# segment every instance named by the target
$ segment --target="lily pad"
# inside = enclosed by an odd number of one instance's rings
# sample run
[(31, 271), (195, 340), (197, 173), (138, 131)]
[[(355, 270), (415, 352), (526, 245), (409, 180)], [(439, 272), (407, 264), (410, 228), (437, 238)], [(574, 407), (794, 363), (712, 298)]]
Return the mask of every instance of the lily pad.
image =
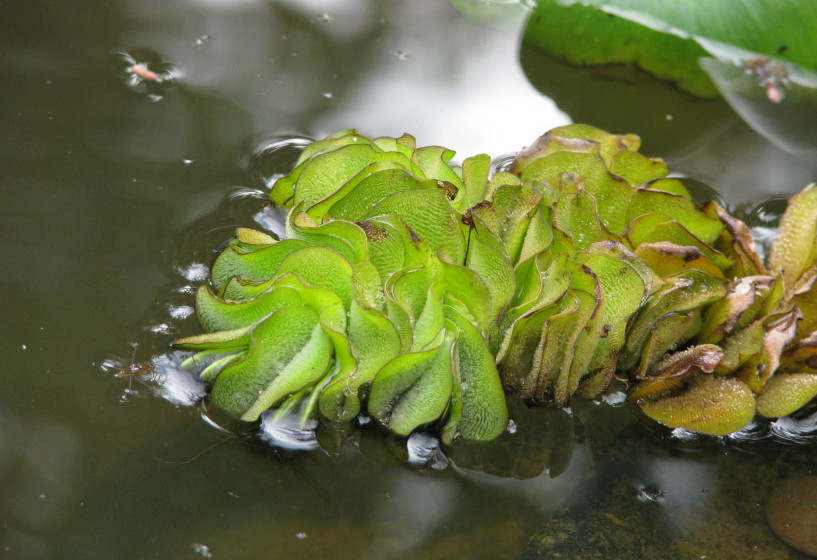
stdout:
[(547, 53), (577, 64), (633, 64), (662, 79), (676, 83), (683, 89), (700, 96), (711, 97), (718, 95), (716, 87), (698, 64), (698, 59), (709, 54), (705, 46), (707, 41), (731, 45), (756, 53), (775, 57), (808, 68), (817, 67), (817, 49), (813, 40), (817, 24), (817, 4), (801, 0), (748, 0), (744, 2), (680, 0), (670, 3), (645, 0), (539, 0), (526, 26), (522, 42)]

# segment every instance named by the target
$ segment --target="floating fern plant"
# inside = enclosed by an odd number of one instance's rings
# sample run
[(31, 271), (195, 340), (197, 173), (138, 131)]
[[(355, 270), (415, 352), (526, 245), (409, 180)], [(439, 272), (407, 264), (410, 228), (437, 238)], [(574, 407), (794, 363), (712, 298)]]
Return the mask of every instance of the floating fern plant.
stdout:
[(175, 341), (177, 348), (194, 351), (184, 364), (209, 384), (211, 401), (237, 417), (252, 422), (268, 409), (300, 413), (304, 422), (318, 414), (332, 421), (350, 420), (365, 412), (401, 436), (431, 424), (448, 443), (458, 438), (489, 440), (505, 431), (508, 420), (505, 390), (539, 403), (564, 406), (575, 396), (591, 398), (603, 393), (615, 375), (629, 379), (630, 396), (648, 416), (667, 425), (718, 435), (742, 429), (758, 414), (771, 417), (789, 415), (817, 395), (817, 188), (810, 186), (791, 200), (766, 264), (758, 257), (748, 228), (713, 201), (697, 208), (683, 183), (671, 177), (663, 161), (639, 154), (640, 139), (633, 135), (613, 135), (583, 124), (554, 129), (517, 155), (510, 170), (491, 173), (490, 156), (478, 155), (452, 166), (453, 152), (441, 147), (417, 147), (413, 137), (367, 139), (352, 129), (313, 143), (303, 151), (293, 170), (272, 185), (271, 203), (287, 210), (285, 240), (242, 227), (212, 265), (210, 282), (198, 288), (195, 311), (205, 333)]

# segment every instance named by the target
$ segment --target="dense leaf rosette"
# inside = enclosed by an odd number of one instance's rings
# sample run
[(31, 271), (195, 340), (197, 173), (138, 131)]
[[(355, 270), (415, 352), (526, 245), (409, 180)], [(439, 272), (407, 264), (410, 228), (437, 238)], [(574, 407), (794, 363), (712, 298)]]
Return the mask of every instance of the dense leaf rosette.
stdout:
[(198, 289), (195, 311), (206, 333), (176, 341), (178, 348), (194, 351), (185, 364), (210, 384), (212, 401), (236, 416), (251, 421), (269, 409), (345, 422), (365, 412), (399, 435), (433, 424), (445, 439), (493, 439), (505, 430), (508, 419), (504, 389), (541, 403), (563, 406), (575, 395), (594, 398), (606, 389), (615, 372), (626, 372), (633, 382), (631, 397), (650, 416), (666, 424), (719, 435), (742, 428), (758, 412), (770, 416), (787, 415), (817, 394), (817, 312), (815, 308), (817, 189), (810, 188), (792, 199), (766, 267), (756, 253), (748, 228), (713, 202), (699, 209), (682, 183), (672, 178), (663, 162), (640, 155), (638, 137), (612, 135), (584, 124), (555, 129), (518, 154), (510, 170), (492, 173), (488, 155), (467, 158), (460, 167), (450, 164), (455, 153), (442, 147), (417, 147), (413, 137), (368, 139), (351, 129), (307, 146), (290, 174), (278, 180), (269, 192), (273, 204), (287, 209), (285, 240), (242, 227), (213, 264), (209, 283)]

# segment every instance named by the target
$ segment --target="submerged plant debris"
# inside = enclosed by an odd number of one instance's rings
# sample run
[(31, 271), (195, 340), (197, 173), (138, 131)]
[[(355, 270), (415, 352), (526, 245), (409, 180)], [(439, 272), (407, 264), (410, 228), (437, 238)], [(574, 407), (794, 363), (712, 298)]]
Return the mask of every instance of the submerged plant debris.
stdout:
[(813, 184), (791, 199), (766, 263), (757, 254), (748, 228), (713, 201), (698, 207), (681, 181), (671, 177), (664, 161), (640, 155), (637, 135), (612, 135), (591, 126), (576, 124), (552, 130), (516, 156), (509, 170), (491, 173), (491, 157), (481, 154), (452, 165), (453, 151), (437, 146), (417, 147), (413, 136), (368, 138), (351, 129), (307, 145), (292, 171), (272, 184), (270, 203), (287, 210), (285, 239), (242, 227), (213, 263), (210, 278), (196, 293), (196, 314), (205, 333), (175, 341), (176, 348), (193, 352), (182, 364), (208, 384), (212, 402), (240, 419), (254, 421), (271, 408), (279, 415), (299, 413), (302, 425), (318, 415), (341, 422), (366, 414), (401, 436), (421, 428), (436, 430), (445, 442), (494, 439), (506, 430), (509, 419), (505, 391), (542, 405), (565, 406), (576, 396), (594, 399), (606, 390), (615, 376), (629, 380), (629, 397), (650, 417), (666, 425), (718, 436), (743, 429), (757, 415), (784, 417), (808, 403), (817, 393), (817, 192)]

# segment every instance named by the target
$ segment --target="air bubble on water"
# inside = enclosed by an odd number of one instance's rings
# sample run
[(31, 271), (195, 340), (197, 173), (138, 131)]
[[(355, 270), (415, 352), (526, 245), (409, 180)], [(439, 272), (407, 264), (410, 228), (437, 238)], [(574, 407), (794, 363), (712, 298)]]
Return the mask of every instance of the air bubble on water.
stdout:
[(646, 486), (641, 488), (637, 489), (636, 496), (639, 501), (647, 503), (656, 503), (663, 500), (665, 493), (661, 490), (657, 488), (650, 486)]
[(191, 545), (191, 547), (195, 553), (205, 558), (211, 558), (212, 554), (208, 546), (199, 543), (195, 543)]
[(261, 439), (274, 446), (292, 450), (311, 450), (319, 448), (315, 431), (317, 420), (310, 419), (301, 427), (301, 418), (299, 414), (289, 414), (277, 418), (276, 411), (272, 410), (263, 414), (261, 421)]
[(227, 195), (230, 200), (243, 200), (247, 199), (260, 200), (267, 200), (267, 193), (259, 189), (255, 189), (248, 187), (238, 187)]
[(191, 159), (183, 159), (183, 163), (185, 166), (189, 166), (193, 164), (195, 160)]
[(504, 155), (493, 159), (491, 163), (492, 175), (501, 172), (509, 172), (513, 164), (515, 157), (514, 155)]
[(206, 280), (209, 274), (209, 268), (205, 265), (201, 263), (193, 263), (182, 269), (177, 269), (178, 273), (190, 282), (202, 282)]
[(334, 21), (333, 17), (326, 13), (322, 13), (319, 17), (319, 20), (324, 23), (330, 23)]
[(511, 418), (508, 422), (507, 427), (506, 429), (509, 434), (516, 434), (518, 430), (518, 426)]
[(161, 323), (150, 327), (150, 331), (155, 334), (160, 334), (164, 335), (171, 334), (177, 330), (174, 326), (167, 323)]
[(101, 370), (106, 373), (110, 372), (114, 370), (121, 369), (122, 366), (113, 359), (106, 359), (101, 362), (100, 367)]
[(262, 139), (254, 146), (248, 167), (252, 177), (259, 185), (270, 189), (275, 180), (287, 173), (292, 169), (300, 154), (306, 147), (314, 141), (311, 137), (293, 136), (274, 136)]
[(327, 99), (333, 99), (333, 93), (331, 92), (324, 92), (323, 94), (322, 92), (322, 97), (326, 98)]
[(152, 388), (154, 393), (173, 404), (185, 406), (191, 406), (199, 402), (206, 394), (205, 384), (193, 373), (181, 370), (181, 363), (189, 354), (176, 352), (153, 357), (154, 372), (152, 380), (155, 384)]
[(211, 35), (208, 33), (203, 33), (196, 38), (191, 45), (195, 48), (201, 48), (205, 43), (211, 39)]
[(393, 57), (397, 59), (398, 61), (402, 62), (406, 61), (409, 57), (410, 56), (406, 53), (402, 51), (398, 50), (393, 53)]
[(776, 440), (784, 443), (796, 445), (813, 444), (817, 441), (817, 412), (807, 409), (803, 412), (798, 412), (791, 416), (783, 417), (777, 419), (770, 424), (770, 430), (772, 437)]
[(627, 396), (625, 392), (621, 391), (615, 391), (603, 395), (601, 400), (605, 403), (609, 405), (618, 405), (622, 404), (626, 402)]
[(269, 206), (256, 214), (253, 218), (256, 223), (279, 239), (284, 239), (286, 235), (285, 215), (281, 209), (273, 206)]
[(119, 397), (119, 402), (122, 404), (130, 404), (134, 403), (136, 399), (140, 396), (138, 391), (129, 387), (123, 390)]
[(300, 539), (298, 540), (303, 540), (307, 538), (308, 536), (306, 532), (300, 532), (296, 534), (296, 538)]
[(688, 443), (692, 443), (700, 441), (707, 437), (697, 432), (683, 428), (674, 428), (670, 433), (672, 439), (682, 442)]
[(448, 467), (449, 461), (440, 448), (440, 441), (436, 437), (423, 433), (417, 432), (410, 435), (407, 441), (408, 463), (427, 466), (436, 470), (442, 470)]
[(177, 319), (185, 319), (191, 316), (195, 311), (193, 307), (187, 305), (177, 306), (169, 305), (169, 313), (172, 318)]

